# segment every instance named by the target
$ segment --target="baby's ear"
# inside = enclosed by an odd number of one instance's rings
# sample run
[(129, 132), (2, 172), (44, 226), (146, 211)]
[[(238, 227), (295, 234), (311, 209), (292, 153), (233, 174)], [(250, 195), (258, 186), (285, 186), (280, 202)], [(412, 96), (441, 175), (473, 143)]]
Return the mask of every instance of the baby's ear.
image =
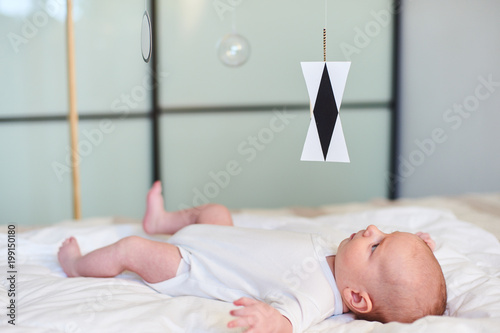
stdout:
[(369, 313), (372, 309), (372, 302), (370, 297), (366, 291), (357, 291), (350, 288), (346, 287), (343, 292), (344, 299), (350, 309), (355, 312), (360, 313)]
[(415, 234), (424, 241), (429, 247), (432, 251), (434, 251), (436, 244), (435, 242), (428, 233), (418, 232)]

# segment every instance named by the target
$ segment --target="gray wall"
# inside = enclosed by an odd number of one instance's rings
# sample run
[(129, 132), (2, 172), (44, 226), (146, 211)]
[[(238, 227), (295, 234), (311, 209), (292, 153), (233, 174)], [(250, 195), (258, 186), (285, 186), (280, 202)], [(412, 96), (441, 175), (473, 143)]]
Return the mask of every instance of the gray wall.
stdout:
[(403, 22), (402, 43), (402, 114), (400, 131), (402, 148), (399, 160), (401, 197), (413, 197), (435, 195), (456, 195), (471, 192), (498, 192), (500, 188), (500, 132), (497, 128), (500, 124), (500, 2), (491, 0), (461, 1), (440, 1), (421, 0), (417, 1), (404, 1), (405, 5), (402, 11)]

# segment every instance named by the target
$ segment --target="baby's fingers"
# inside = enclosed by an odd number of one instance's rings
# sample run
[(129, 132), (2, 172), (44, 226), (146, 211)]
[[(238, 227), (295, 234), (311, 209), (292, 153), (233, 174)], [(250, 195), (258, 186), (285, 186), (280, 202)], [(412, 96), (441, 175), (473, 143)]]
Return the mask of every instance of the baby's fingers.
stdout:
[(254, 299), (246, 297), (242, 297), (232, 303), (237, 306), (246, 306), (244, 307), (258, 303), (258, 301)]
[(435, 242), (428, 233), (418, 232), (415, 234), (424, 241), (429, 247), (432, 251), (434, 251), (436, 244)]
[(251, 312), (252, 311), (248, 308), (244, 307), (242, 308), (240, 308), (233, 310), (230, 311), (230, 315), (237, 317), (241, 317), (248, 316)]
[[(253, 316), (243, 316), (229, 322), (227, 325), (228, 328), (243, 327), (251, 328), (251, 327), (255, 326), (256, 322), (256, 318)], [(247, 332), (249, 331), (244, 331)]]

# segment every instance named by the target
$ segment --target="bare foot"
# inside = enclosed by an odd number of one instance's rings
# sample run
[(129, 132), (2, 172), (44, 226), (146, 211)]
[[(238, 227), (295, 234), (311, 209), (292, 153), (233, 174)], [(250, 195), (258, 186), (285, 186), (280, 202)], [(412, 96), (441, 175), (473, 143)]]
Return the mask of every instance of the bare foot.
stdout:
[(164, 201), (162, 195), (162, 187), (160, 181), (156, 181), (153, 185), (149, 191), (147, 195), (147, 199), (146, 212), (143, 219), (143, 228), (146, 233), (151, 234), (159, 233), (159, 226), (161, 222), (165, 217), (166, 212), (164, 208)]
[(74, 237), (70, 237), (64, 241), (58, 252), (58, 259), (64, 271), (68, 277), (75, 277), (80, 276), (76, 270), (76, 262), (81, 256), (79, 245)]

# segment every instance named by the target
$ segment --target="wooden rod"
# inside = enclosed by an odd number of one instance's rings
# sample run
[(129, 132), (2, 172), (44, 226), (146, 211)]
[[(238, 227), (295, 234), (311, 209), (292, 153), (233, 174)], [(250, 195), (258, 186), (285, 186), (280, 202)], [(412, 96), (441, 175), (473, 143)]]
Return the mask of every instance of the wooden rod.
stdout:
[(72, 12), (73, 6), (72, 0), (67, 0), (67, 17), (66, 21), (67, 35), (67, 53), (68, 75), (69, 108), (70, 139), (71, 149), (72, 174), (73, 190), (73, 209), (74, 219), (78, 220), (81, 219), (80, 172), (79, 168), (80, 162), (78, 152), (78, 117), (77, 104), (76, 79), (74, 45), (74, 36)]

